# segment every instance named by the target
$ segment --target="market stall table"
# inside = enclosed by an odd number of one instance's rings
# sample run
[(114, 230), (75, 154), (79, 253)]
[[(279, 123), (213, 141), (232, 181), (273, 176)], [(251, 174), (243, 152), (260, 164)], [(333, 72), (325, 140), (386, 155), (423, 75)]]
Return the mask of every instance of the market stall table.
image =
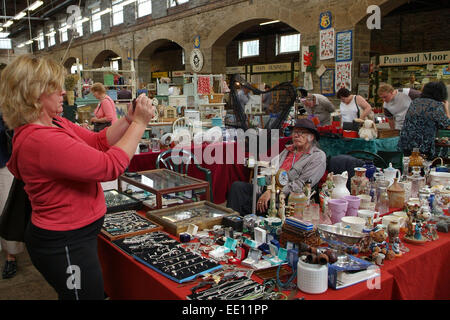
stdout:
[[(296, 297), (300, 298), (320, 300), (361, 300), (406, 299), (410, 300), (417, 299), (450, 299), (450, 275), (448, 271), (448, 261), (450, 261), (450, 234), (438, 233), (440, 238), (438, 240), (421, 245), (406, 244), (411, 251), (392, 261), (385, 260), (384, 265), (380, 267), (381, 274), (379, 278), (361, 282), (346, 288), (335, 290), (330, 288), (323, 294), (314, 295), (298, 291)], [(134, 259), (100, 234), (98, 240), (98, 250), (103, 272), (105, 291), (111, 299), (159, 299), (184, 300), (195, 284), (181, 285), (165, 277)], [(258, 281), (256, 275), (252, 278)]]

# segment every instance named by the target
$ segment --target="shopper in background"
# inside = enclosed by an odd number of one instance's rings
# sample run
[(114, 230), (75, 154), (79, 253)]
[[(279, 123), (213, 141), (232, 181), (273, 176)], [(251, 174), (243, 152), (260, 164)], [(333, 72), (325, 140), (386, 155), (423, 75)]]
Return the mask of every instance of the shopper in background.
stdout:
[(94, 112), (95, 117), (91, 118), (91, 122), (94, 126), (94, 132), (98, 132), (111, 125), (118, 120), (116, 110), (114, 102), (106, 93), (106, 89), (103, 84), (99, 83), (94, 83), (91, 88), (91, 91), (95, 98), (99, 99), (100, 101), (97, 107)]
[[(292, 138), (293, 144), (288, 146), (277, 156), (272, 159), (271, 163), (279, 169), (285, 169), (288, 173), (289, 183), (281, 190), (287, 197), (291, 192), (302, 193), (306, 181), (310, 180), (312, 187), (316, 186), (324, 174), (326, 169), (326, 155), (317, 145), (320, 136), (313, 122), (308, 119), (298, 119), (293, 128)], [(252, 206), (253, 184), (236, 180), (232, 185), (228, 193), (227, 206), (243, 215), (252, 214)], [(257, 213), (264, 214), (268, 208), (271, 195), (271, 191), (267, 190), (259, 196), (256, 207)]]
[[(272, 92), (267, 92), (269, 93), (264, 93), (262, 97), (263, 111), (267, 113), (267, 112), (271, 111), (272, 97)], [(265, 87), (265, 91), (267, 91), (271, 89), (271, 87), (270, 86), (266, 84)]]
[(420, 97), (421, 93), (420, 91), (412, 89), (394, 89), (391, 85), (387, 84), (380, 84), (378, 91), (378, 95), (384, 102), (383, 107), (384, 113), (387, 118), (391, 129), (401, 130), (404, 122), (405, 116), (412, 101), (417, 98)]
[(138, 97), (135, 111), (129, 106), (128, 115), (117, 121), (105, 130), (97, 133), (87, 130), (59, 116), (62, 110), (65, 69), (62, 65), (47, 57), (34, 57), (26, 54), (17, 58), (5, 68), (0, 80), (0, 105), (4, 120), (10, 129), (14, 129), (13, 152), (7, 166), (13, 175), (25, 183), (25, 190), (31, 202), (32, 210), (31, 220), (25, 234), (25, 243), (33, 264), (56, 291), (61, 299), (104, 299), (103, 280), (97, 250), (97, 236), (103, 224), (106, 208), (103, 190), (100, 183), (117, 179), (126, 169), (146, 128), (154, 113), (151, 100), (143, 95)]
[[(2, 215), (13, 180), (13, 176), (5, 165), (11, 156), (11, 151), (8, 146), (9, 142), (8, 141), (12, 132), (8, 132), (7, 128), (0, 113), (0, 216)], [(5, 279), (14, 277), (17, 271), (17, 262), (16, 255), (22, 253), (24, 248), (24, 243), (16, 241), (8, 241), (0, 237), (1, 249), (5, 252), (6, 260), (2, 270), (2, 278)]]
[(237, 98), (243, 109), (248, 102), (250, 98), (249, 96), (250, 94), (250, 89), (244, 86), (243, 85), (239, 91), (238, 90)]
[(370, 116), (372, 116), (373, 121), (373, 117), (371, 105), (360, 95), (352, 95), (350, 91), (346, 88), (342, 88), (337, 91), (336, 97), (341, 100), (340, 108), (342, 123), (347, 122), (352, 123), (356, 119), (360, 119), (364, 120)]
[(128, 87), (122, 87), (119, 91), (117, 95), (117, 98), (120, 100), (131, 100), (132, 98), (132, 93), (131, 91), (126, 88)]
[(335, 107), (331, 101), (326, 97), (320, 94), (314, 94), (308, 93), (306, 98), (301, 99), (309, 116), (317, 116), (320, 122), (320, 126), (331, 125), (331, 113), (335, 112)]
[(444, 129), (450, 126), (450, 121), (445, 112), (445, 105), (448, 95), (446, 86), (441, 82), (429, 82), (424, 87), (420, 98), (415, 99), (411, 104), (405, 118), (404, 124), (400, 134), (399, 147), (403, 152), (405, 156), (409, 156), (414, 148), (419, 148), (421, 153), (427, 155), (428, 159), (432, 160), (435, 156), (435, 139), (437, 129)]
[(420, 90), (422, 86), (420, 82), (416, 81), (416, 77), (414, 73), (411, 73), (409, 79), (409, 81), (403, 87), (413, 89)]

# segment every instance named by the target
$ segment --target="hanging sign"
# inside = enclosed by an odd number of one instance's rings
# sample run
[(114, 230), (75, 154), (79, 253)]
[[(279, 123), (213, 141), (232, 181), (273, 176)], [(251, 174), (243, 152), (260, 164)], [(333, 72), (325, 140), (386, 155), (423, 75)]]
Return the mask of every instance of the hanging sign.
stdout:
[(409, 65), (413, 65), (436, 64), (442, 64), (450, 62), (450, 51), (442, 51), (438, 52), (432, 52), (414, 53), (394, 55), (388, 55), (380, 56), (380, 66), (386, 66)]
[(157, 78), (168, 77), (168, 72), (152, 72), (152, 78), (156, 79)]
[(347, 30), (349, 31), (338, 32), (336, 35), (336, 62), (351, 61), (352, 59), (352, 30)]
[(282, 72), (291, 71), (291, 63), (279, 63), (281, 64), (277, 64), (257, 65), (253, 65), (252, 68), (252, 73), (258, 73), (277, 72)]
[(335, 81), (336, 91), (337, 91), (341, 88), (346, 88), (351, 91), (352, 87), (351, 88), (352, 76), (352, 63), (351, 61), (349, 62), (337, 62), (335, 66), (335, 75), (336, 79)]
[(321, 30), (324, 30), (330, 28), (332, 25), (332, 15), (330, 11), (326, 11), (326, 12), (321, 13), (319, 17), (319, 26)]
[(194, 37), (194, 47), (195, 49), (199, 49), (200, 47), (200, 36), (198, 35)]
[(202, 70), (204, 61), (202, 52), (198, 49), (193, 49), (190, 55), (190, 65), (193, 71), (195, 72), (199, 72)]
[(320, 60), (334, 59), (335, 55), (335, 32), (334, 28), (328, 28), (330, 29), (322, 30), (320, 32), (320, 44), (319, 48)]
[(245, 66), (235, 66), (231, 67), (226, 67), (226, 74), (245, 74), (246, 71)]
[(131, 60), (131, 51), (129, 48), (127, 51), (127, 59), (130, 60)]

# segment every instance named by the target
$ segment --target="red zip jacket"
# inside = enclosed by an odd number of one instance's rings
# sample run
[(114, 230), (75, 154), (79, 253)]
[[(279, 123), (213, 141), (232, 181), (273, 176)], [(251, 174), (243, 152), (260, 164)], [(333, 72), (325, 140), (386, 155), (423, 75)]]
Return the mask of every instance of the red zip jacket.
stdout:
[(16, 128), (13, 140), (13, 152), (7, 166), (15, 177), (24, 181), (26, 190), (32, 205), (32, 223), (39, 228), (56, 231), (66, 231), (81, 228), (101, 218), (106, 213), (106, 206), (101, 182), (114, 180), (124, 172), (129, 163), (128, 155), (121, 148), (108, 146), (106, 135), (106, 130), (94, 133), (75, 124), (64, 118), (56, 117), (56, 122), (63, 128), (29, 124)]

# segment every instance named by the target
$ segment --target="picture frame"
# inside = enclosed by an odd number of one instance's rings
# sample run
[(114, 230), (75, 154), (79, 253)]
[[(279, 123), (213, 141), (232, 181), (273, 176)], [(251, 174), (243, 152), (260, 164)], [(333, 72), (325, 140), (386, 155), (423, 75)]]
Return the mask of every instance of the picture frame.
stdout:
[(353, 51), (353, 34), (352, 30), (346, 30), (348, 31), (344, 31), (338, 32), (336, 34), (336, 40), (335, 44), (336, 48), (335, 47), (336, 55), (336, 62), (345, 62), (352, 61)]
[(327, 96), (334, 96), (335, 94), (335, 69), (333, 68), (327, 68), (320, 78), (320, 91), (322, 95)]
[(360, 62), (359, 65), (359, 77), (361, 78), (365, 78), (369, 76), (370, 72), (370, 63), (368, 62)]
[(358, 92), (357, 94), (361, 96), (365, 99), (368, 100), (369, 98), (369, 84), (367, 83), (359, 83), (358, 86)]

